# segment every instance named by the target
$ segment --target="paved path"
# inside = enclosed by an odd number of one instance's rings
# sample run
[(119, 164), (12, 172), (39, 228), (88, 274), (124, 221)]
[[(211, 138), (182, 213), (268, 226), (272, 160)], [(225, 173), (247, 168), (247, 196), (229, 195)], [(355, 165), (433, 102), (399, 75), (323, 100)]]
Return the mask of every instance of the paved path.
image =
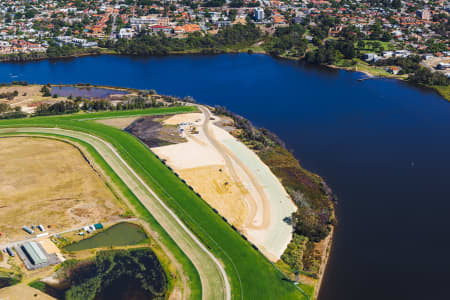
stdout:
[(75, 138), (83, 141), (91, 145), (103, 158), (114, 171), (130, 189), (187, 256), (189, 257), (199, 273), (202, 286), (202, 299), (227, 300), (231, 300), (231, 287), (225, 271), (222, 265), (214, 256), (184, 224), (180, 219), (153, 191), (123, 159), (112, 145), (95, 136), (80, 132), (55, 128), (8, 128), (6, 129), (0, 129), (0, 132), (35, 133), (44, 133), (55, 134)]
[(116, 28), (116, 20), (117, 16), (116, 14), (112, 14), (113, 18), (112, 22), (112, 26), (111, 33), (109, 39), (112, 40), (116, 40), (117, 35)]

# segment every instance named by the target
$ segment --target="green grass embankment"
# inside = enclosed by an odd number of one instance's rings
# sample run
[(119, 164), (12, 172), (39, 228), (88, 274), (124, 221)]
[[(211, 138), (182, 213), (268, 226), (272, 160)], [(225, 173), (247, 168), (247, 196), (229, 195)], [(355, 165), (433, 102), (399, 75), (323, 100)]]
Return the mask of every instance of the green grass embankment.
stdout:
[(430, 86), (433, 88), (437, 90), (439, 94), (443, 97), (448, 101), (450, 101), (450, 86), (438, 86), (434, 85), (436, 86)]

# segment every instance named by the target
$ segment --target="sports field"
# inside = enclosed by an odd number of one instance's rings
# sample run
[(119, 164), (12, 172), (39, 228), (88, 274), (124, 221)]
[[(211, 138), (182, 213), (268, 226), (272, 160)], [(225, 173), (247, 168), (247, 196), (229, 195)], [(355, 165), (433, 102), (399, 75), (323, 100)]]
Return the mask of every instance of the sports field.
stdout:
[[(205, 201), (199, 198), (150, 152), (148, 148), (132, 136), (118, 129), (89, 121), (95, 119), (127, 116), (194, 111), (194, 106), (148, 110), (76, 115), (71, 116), (35, 118), (19, 120), (0, 121), (0, 128), (5, 128), (4, 133), (18, 131), (5, 129), (24, 127), (20, 130), (21, 134), (25, 132), (43, 133), (68, 137), (86, 143), (89, 151), (110, 176), (127, 185), (129, 197), (141, 202), (134, 202), (141, 212), (154, 228), (161, 229), (164, 240), (193, 278), (192, 284), (196, 284), (192, 269), (192, 262), (195, 266), (202, 282), (202, 297), (194, 287), (191, 299), (225, 299), (226, 287), (214, 260), (206, 255), (204, 249), (193, 241), (199, 240), (204, 247), (218, 259), (225, 270), (231, 286), (231, 295), (233, 299), (302, 299), (309, 299), (290, 282), (262, 255), (258, 252), (216, 214), (212, 210)], [(195, 234), (195, 238), (186, 234), (185, 227)], [(159, 210), (166, 205), (171, 211)], [(162, 199), (163, 203), (158, 205), (157, 199)], [(146, 215), (146, 208), (153, 216)], [(183, 220), (181, 225), (177, 220)], [(150, 187), (151, 191), (144, 188)]]

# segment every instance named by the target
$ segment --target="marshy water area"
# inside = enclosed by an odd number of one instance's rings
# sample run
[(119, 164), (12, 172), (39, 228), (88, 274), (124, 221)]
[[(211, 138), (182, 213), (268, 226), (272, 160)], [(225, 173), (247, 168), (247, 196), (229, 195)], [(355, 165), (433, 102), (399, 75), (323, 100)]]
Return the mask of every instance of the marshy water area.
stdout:
[[(212, 56), (182, 56), (139, 58), (120, 56), (99, 56), (57, 61), (44, 61), (25, 63), (0, 63), (0, 81), (27, 80), (31, 83), (55, 83), (69, 84), (87, 82), (92, 84), (156, 90), (160, 94), (194, 97), (198, 102), (214, 105), (221, 105), (280, 136), (304, 167), (322, 176), (338, 196), (337, 214), (338, 220), (330, 259), (318, 300), (448, 299), (447, 281), (450, 276), (450, 231), (447, 220), (450, 209), (448, 175), (450, 168), (450, 103), (431, 90), (416, 87), (400, 81), (384, 79), (357, 80), (365, 76), (359, 73), (304, 66), (292, 61), (277, 60), (265, 55), (231, 54)], [(7, 74), (21, 74), (13, 79)]]
[(112, 226), (92, 236), (67, 246), (64, 249), (68, 251), (78, 251), (83, 250), (103, 247), (120, 246), (135, 245), (141, 243), (147, 239), (147, 236), (144, 230), (138, 225), (131, 223), (126, 222), (122, 222)]
[(112, 95), (125, 95), (129, 92), (120, 90), (105, 88), (94, 87), (88, 86), (52, 86), (51, 93), (60, 96), (67, 97), (71, 96), (75, 98), (76, 97), (80, 97), (90, 99), (108, 99)]

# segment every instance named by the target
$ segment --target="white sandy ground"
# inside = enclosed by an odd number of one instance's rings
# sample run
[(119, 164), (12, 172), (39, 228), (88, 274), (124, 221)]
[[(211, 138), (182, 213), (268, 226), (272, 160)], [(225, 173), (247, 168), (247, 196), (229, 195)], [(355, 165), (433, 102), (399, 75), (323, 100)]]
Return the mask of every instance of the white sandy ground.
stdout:
[(162, 158), (166, 159), (167, 164), (176, 170), (188, 169), (193, 168), (214, 165), (224, 165), (225, 163), (224, 159), (208, 141), (201, 127), (206, 117), (201, 113), (189, 113), (172, 116), (163, 122), (166, 125), (177, 125), (181, 123), (191, 123), (194, 125), (184, 125), (185, 128), (192, 126), (196, 127), (199, 133), (195, 135), (188, 134), (184, 136), (188, 139), (188, 143), (184, 143), (152, 148), (155, 153)]
[[(292, 227), (282, 220), (297, 210), (290, 198), (278, 179), (253, 151), (223, 129), (213, 124), (220, 118), (216, 116), (212, 116), (206, 108), (201, 107), (202, 113), (180, 114), (165, 120), (165, 124), (172, 125), (180, 125), (185, 131), (187, 142), (173, 145), (151, 148), (154, 152), (176, 171), (206, 166), (221, 165), (238, 179), (248, 191), (243, 197), (248, 207), (247, 219), (241, 230), (247, 237), (254, 244), (270, 259), (274, 261), (278, 260), (292, 238)], [(188, 129), (194, 126), (199, 134), (190, 134)], [(211, 116), (215, 120), (209, 120)]]

